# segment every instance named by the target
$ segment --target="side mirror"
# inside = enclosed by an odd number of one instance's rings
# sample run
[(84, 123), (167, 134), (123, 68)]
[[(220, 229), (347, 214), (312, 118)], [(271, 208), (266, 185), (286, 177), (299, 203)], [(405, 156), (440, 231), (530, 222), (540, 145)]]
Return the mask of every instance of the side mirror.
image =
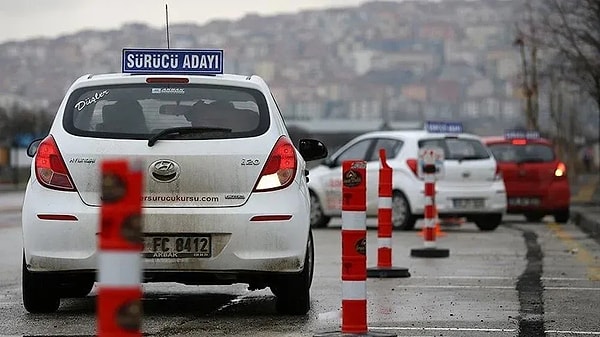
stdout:
[(33, 158), (37, 152), (39, 145), (43, 139), (37, 139), (32, 142), (29, 145), (27, 149), (27, 154), (28, 156)]
[(328, 153), (326, 146), (322, 142), (318, 140), (312, 139), (301, 139), (299, 142), (299, 147), (298, 149), (305, 161), (309, 161), (321, 159), (327, 157)]

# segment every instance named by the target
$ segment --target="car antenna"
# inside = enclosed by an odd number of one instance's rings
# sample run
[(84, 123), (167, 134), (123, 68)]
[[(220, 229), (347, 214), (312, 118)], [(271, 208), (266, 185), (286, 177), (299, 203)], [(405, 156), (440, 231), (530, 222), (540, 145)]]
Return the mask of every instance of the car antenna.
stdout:
[(167, 49), (170, 49), (170, 43), (169, 28), (168, 11), (168, 5), (169, 4), (165, 3), (165, 10), (166, 28), (166, 35)]

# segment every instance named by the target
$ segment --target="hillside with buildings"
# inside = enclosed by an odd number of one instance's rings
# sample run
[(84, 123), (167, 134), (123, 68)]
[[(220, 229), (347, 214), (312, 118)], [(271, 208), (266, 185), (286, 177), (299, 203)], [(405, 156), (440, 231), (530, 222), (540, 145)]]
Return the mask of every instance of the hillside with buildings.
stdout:
[[(170, 26), (171, 48), (216, 48), (225, 50), (225, 72), (260, 75), (268, 82), (286, 119), (307, 121), (323, 119), (406, 121), (433, 119), (460, 120), (477, 127), (478, 133), (497, 133), (504, 127), (521, 125), (523, 99), (519, 94), (520, 59), (518, 49), (513, 45), (515, 0), (446, 0), (441, 2), (417, 1), (394, 2), (376, 1), (354, 7), (307, 11), (275, 16), (248, 15), (237, 21), (213, 21), (204, 25), (180, 24)], [(55, 39), (40, 39), (0, 44), (0, 97), (19, 97), (31, 103), (44, 105), (54, 112), (68, 85), (77, 77), (86, 73), (120, 72), (121, 49), (127, 47), (166, 47), (165, 31), (139, 24), (129, 24), (115, 31), (84, 31)], [(540, 96), (542, 108), (545, 100)]]

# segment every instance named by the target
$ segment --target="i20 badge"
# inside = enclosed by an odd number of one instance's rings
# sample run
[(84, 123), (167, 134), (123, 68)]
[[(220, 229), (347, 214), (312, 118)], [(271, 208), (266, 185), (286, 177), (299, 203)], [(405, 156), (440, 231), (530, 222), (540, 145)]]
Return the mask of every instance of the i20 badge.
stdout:
[(156, 181), (166, 183), (171, 182), (178, 178), (180, 173), (180, 169), (179, 165), (175, 162), (171, 160), (166, 159), (162, 159), (153, 162), (149, 168), (149, 172), (152, 178)]

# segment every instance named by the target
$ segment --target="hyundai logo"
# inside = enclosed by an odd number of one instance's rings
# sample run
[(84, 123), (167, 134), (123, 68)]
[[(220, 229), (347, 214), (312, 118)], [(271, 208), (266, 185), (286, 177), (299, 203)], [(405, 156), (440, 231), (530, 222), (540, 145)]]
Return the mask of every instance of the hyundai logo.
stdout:
[(151, 177), (155, 180), (159, 182), (165, 182), (165, 183), (173, 181), (178, 178), (180, 172), (180, 168), (178, 164), (171, 160), (166, 159), (162, 159), (154, 162), (150, 165), (149, 170)]

